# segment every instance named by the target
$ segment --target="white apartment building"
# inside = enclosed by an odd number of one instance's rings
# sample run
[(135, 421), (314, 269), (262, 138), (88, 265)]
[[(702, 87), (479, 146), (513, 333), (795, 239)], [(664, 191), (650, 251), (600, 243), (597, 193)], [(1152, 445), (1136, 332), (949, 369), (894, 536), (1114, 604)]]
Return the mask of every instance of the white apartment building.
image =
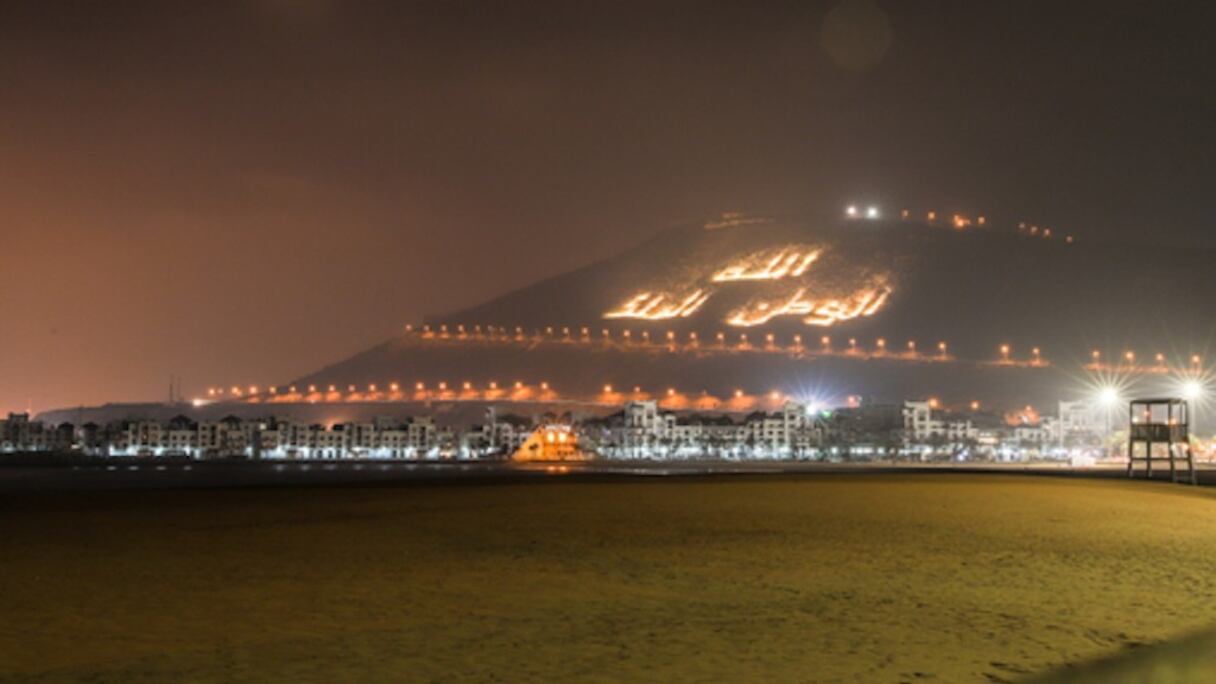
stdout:
[(953, 452), (967, 448), (971, 445), (979, 445), (980, 432), (975, 426), (970, 418), (955, 418), (936, 408), (932, 401), (905, 401), (902, 411), (903, 423), (903, 449), (906, 454), (918, 454), (922, 457), (941, 451)]

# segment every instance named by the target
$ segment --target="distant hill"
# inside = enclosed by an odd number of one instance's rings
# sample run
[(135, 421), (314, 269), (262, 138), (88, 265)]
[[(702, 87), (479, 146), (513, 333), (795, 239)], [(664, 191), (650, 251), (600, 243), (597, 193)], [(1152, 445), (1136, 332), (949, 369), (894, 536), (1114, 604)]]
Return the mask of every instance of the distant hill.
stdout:
[[(1037, 345), (1053, 356), (1082, 355), (1094, 346), (1116, 351), (1126, 348), (1183, 353), (1210, 340), (1216, 320), (1208, 311), (1216, 298), (1216, 251), (1135, 245), (1067, 243), (980, 228), (957, 230), (916, 223), (861, 221), (786, 221), (709, 231), (698, 225), (673, 229), (607, 260), (541, 281), (469, 309), (430, 317), (429, 322), (536, 326), (601, 324), (603, 315), (639, 291), (682, 288), (740, 258), (789, 245), (823, 246), (825, 253), (805, 277), (812, 290), (822, 281), (833, 293), (863, 284), (869, 274), (889, 273), (893, 283), (889, 301), (874, 315), (824, 329), (803, 325), (795, 318), (777, 318), (763, 328), (785, 332), (928, 342), (945, 339), (962, 354), (988, 356), (1003, 342), (1024, 350)], [(759, 280), (723, 285), (694, 316), (650, 323), (628, 321), (635, 329), (725, 331), (727, 314), (750, 299), (787, 290)]]
[[(674, 228), (604, 261), (549, 278), (468, 309), (426, 318), (433, 331), (446, 324), (454, 338), (457, 325), (523, 328), (527, 335), (568, 326), (576, 340), (583, 325), (595, 336), (606, 326), (618, 342), (627, 328), (635, 344), (646, 331), (658, 343), (671, 331), (682, 343), (695, 332), (704, 351), (721, 331), (731, 342), (744, 333), (757, 345), (770, 333), (784, 346), (800, 334), (809, 349), (827, 334), (838, 351), (850, 336), (869, 349), (882, 337), (893, 354), (914, 339), (921, 354), (932, 354), (941, 340), (959, 360), (995, 360), (1000, 345), (1011, 345), (1010, 358), (1027, 359), (1037, 346), (1051, 368), (999, 368), (967, 363), (917, 363), (893, 360), (760, 354), (666, 353), (662, 348), (634, 352), (599, 344), (522, 344), (426, 339), (416, 333), (404, 335), (295, 381), (296, 385), (337, 383), (548, 381), (565, 394), (592, 395), (606, 382), (622, 388), (640, 385), (655, 393), (668, 386), (726, 396), (738, 386), (754, 393), (774, 388), (793, 393), (854, 394), (889, 400), (933, 393), (954, 401), (977, 399), (1009, 405), (1032, 401), (1049, 403), (1081, 388), (1091, 348), (1101, 349), (1105, 359), (1133, 348), (1145, 364), (1160, 350), (1179, 366), (1204, 349), (1216, 333), (1214, 251), (1133, 245), (1075, 243), (983, 228), (959, 229), (900, 221), (780, 220), (708, 229), (700, 224)], [(629, 318), (630, 311), (674, 316), (659, 320)]]

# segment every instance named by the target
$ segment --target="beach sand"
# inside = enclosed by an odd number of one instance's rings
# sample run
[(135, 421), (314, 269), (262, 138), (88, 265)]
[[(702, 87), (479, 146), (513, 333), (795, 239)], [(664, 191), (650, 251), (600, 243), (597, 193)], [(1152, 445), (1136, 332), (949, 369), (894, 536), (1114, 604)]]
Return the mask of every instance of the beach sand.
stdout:
[(0, 682), (183, 682), (380, 681), (565, 682), (674, 681), (923, 682), (1005, 681), (1176, 637), (1216, 623), (1216, 496), (1210, 491), (1166, 484), (1001, 475), (944, 475), (927, 473), (742, 477), (354, 488), (202, 490), (13, 496), (0, 499)]

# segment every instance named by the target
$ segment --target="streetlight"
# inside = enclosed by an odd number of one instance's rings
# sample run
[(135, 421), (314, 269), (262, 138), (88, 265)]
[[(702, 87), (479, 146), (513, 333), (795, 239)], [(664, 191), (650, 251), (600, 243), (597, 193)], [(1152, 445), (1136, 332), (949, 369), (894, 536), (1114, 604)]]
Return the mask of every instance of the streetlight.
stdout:
[(1194, 379), (1190, 379), (1185, 381), (1181, 384), (1180, 393), (1183, 398), (1189, 401), (1197, 401), (1203, 397), (1205, 393), (1205, 389), (1200, 381)]

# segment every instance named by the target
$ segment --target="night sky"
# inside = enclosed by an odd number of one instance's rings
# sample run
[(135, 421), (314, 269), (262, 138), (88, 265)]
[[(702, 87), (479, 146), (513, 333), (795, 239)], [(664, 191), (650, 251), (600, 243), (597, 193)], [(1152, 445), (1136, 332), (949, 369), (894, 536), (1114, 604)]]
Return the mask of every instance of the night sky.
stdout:
[(0, 2), (0, 411), (165, 397), (170, 373), (182, 376), (187, 396), (211, 384), (284, 382), (380, 341), (422, 315), (466, 306), (543, 277), (603, 258), (668, 226), (728, 210), (791, 213), (834, 211), (848, 201), (973, 213), (1056, 226), (1087, 240), (1133, 240), (1211, 247), (1216, 161), (1216, 3), (964, 2), (500, 3), (249, 0), (242, 2)]

